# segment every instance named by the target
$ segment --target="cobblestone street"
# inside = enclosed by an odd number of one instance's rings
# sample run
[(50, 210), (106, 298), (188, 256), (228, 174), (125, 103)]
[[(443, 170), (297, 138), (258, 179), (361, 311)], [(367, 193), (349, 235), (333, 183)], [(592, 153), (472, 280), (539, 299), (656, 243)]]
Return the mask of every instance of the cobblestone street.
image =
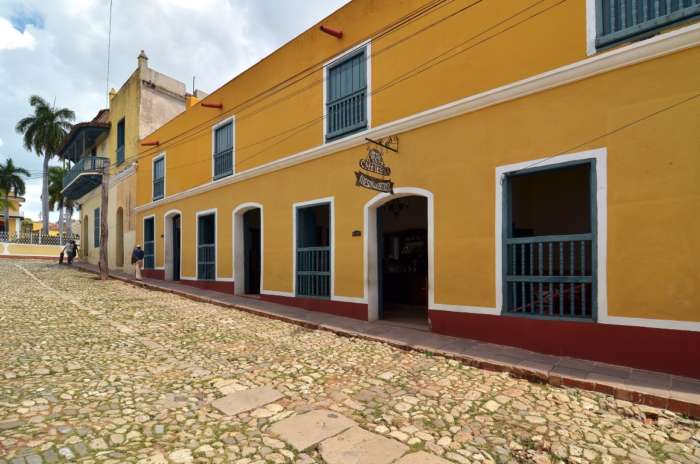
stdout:
[[(700, 423), (670, 412), (633, 404), (597, 393), (531, 383), (505, 374), (476, 369), (439, 356), (402, 351), (380, 343), (344, 337), (149, 290), (114, 281), (100, 282), (94, 275), (43, 262), (0, 260), (0, 464), (31, 464), (70, 461), (163, 463), (167, 462), (304, 463), (399, 462), (403, 463), (572, 462), (576, 463), (653, 462), (700, 464)], [(215, 400), (268, 386), (269, 398), (236, 415), (227, 415)], [(316, 411), (339, 422), (338, 429), (315, 441), (308, 437), (321, 432), (298, 420)], [(375, 443), (383, 451), (373, 457)], [(356, 456), (368, 450), (363, 462)], [(293, 437), (301, 433), (308, 442)]]

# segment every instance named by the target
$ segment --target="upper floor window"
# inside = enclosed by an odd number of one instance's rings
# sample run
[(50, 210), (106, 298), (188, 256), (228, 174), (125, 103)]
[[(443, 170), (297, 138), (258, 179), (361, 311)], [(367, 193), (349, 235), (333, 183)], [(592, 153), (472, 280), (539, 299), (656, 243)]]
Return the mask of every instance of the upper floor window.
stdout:
[(627, 40), (634, 37), (642, 37), (654, 33), (661, 28), (687, 20), (694, 16), (700, 15), (700, 0), (596, 0), (596, 28), (597, 32), (596, 47), (603, 47)]
[(96, 208), (94, 211), (94, 222), (93, 239), (94, 247), (96, 248), (100, 246), (100, 224), (101, 226), (100, 208)]
[(116, 156), (116, 160), (117, 164), (123, 163), (125, 159), (125, 147), (124, 149), (125, 141), (125, 119), (123, 118), (118, 122), (117, 129), (117, 139)]
[(164, 154), (154, 159), (153, 164), (153, 201), (164, 198), (165, 176), (165, 159)]
[(368, 124), (367, 105), (368, 88), (367, 67), (367, 48), (363, 47), (338, 60), (327, 68), (326, 91), (326, 139), (331, 140), (367, 128)]
[(234, 121), (230, 119), (214, 127), (213, 143), (214, 147), (213, 160), (213, 178), (218, 179), (233, 174), (234, 168)]

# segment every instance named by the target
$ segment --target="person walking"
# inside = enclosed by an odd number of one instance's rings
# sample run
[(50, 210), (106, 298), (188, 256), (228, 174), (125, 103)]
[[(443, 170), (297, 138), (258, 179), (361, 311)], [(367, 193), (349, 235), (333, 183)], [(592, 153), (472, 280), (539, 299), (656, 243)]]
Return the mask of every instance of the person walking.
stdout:
[(134, 249), (132, 253), (131, 262), (134, 267), (135, 276), (136, 280), (142, 280), (141, 270), (143, 261), (145, 254), (138, 243)]
[(72, 265), (74, 259), (77, 255), (77, 251), (78, 249), (75, 240), (70, 240), (65, 249), (66, 254), (67, 258), (67, 264)]

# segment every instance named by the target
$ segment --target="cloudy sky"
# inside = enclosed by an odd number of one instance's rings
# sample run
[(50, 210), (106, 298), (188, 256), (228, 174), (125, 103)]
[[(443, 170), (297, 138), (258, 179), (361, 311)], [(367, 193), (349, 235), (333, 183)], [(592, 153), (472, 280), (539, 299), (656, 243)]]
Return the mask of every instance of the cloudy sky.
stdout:
[[(110, 87), (118, 88), (134, 70), (138, 53), (143, 48), (149, 57), (150, 66), (186, 83), (191, 92), (192, 77), (196, 76), (197, 88), (210, 92), (239, 73), (348, 1), (339, 0), (113, 0)], [(107, 83), (107, 57), (109, 0), (0, 0), (0, 146), (0, 162), (11, 156), (16, 164), (31, 171), (24, 208), (25, 216), (37, 220), (40, 214), (41, 162), (36, 155), (25, 150), (20, 136), (13, 130), (17, 121), (30, 113), (29, 96), (36, 94), (76, 112), (76, 122), (90, 119), (106, 105)]]

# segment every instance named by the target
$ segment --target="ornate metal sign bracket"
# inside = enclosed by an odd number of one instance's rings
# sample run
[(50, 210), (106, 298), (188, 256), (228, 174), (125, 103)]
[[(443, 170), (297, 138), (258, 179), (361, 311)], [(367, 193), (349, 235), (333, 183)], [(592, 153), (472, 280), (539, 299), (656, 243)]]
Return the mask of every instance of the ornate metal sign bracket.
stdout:
[(391, 136), (389, 137), (378, 140), (374, 140), (366, 137), (365, 140), (369, 142), (391, 151), (398, 153), (398, 136)]

